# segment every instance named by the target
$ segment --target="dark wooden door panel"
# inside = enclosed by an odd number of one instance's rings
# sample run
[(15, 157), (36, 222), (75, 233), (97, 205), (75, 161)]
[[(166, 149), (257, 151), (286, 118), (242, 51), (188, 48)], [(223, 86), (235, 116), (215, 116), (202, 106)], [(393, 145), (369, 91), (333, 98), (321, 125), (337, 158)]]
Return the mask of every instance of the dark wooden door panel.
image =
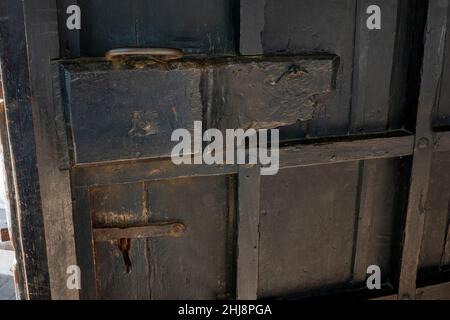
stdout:
[(167, 237), (143, 239), (131, 239), (130, 252), (132, 271), (127, 274), (122, 254), (118, 247), (117, 241), (95, 242), (95, 260), (97, 291), (97, 298), (106, 299), (210, 299), (229, 298), (233, 296), (233, 241), (235, 213), (233, 206), (235, 191), (232, 187), (231, 177), (221, 176), (205, 178), (190, 178), (105, 186), (90, 188), (90, 207), (94, 228), (142, 226), (160, 222), (181, 221), (186, 227), (186, 231), (182, 237), (178, 238)]
[[(265, 17), (262, 32), (261, 41), (264, 54), (295, 54), (299, 52), (319, 53), (324, 52), (338, 55), (341, 61), (339, 65), (338, 76), (338, 84), (336, 92), (322, 103), (314, 118), (308, 126), (308, 130), (311, 135), (326, 135), (344, 133), (348, 131), (348, 116), (350, 111), (351, 91), (351, 81), (352, 75), (356, 1), (352, 0), (301, 1), (289, 0), (264, 0), (265, 9), (264, 13)], [(243, 19), (247, 18), (244, 12)]]
[(64, 102), (73, 141), (73, 159), (76, 164), (128, 159), (170, 156), (172, 148), (177, 142), (171, 142), (171, 135), (174, 129), (183, 128), (194, 134), (194, 121), (205, 121), (207, 127), (223, 129), (244, 128), (275, 128), (311, 118), (321, 105), (320, 101), (332, 94), (335, 84), (335, 71), (339, 63), (337, 56), (318, 56), (274, 57), (259, 57), (235, 59), (191, 60), (163, 65), (155, 64), (144, 67), (137, 65), (115, 69), (108, 63), (63, 64), (63, 73), (66, 84), (63, 89)]
[(442, 72), (442, 78), (440, 86), (440, 96), (438, 102), (435, 107), (435, 116), (434, 125), (438, 127), (450, 127), (450, 93), (448, 89), (450, 85), (450, 33), (447, 31), (445, 44), (446, 43), (444, 59), (443, 67)]

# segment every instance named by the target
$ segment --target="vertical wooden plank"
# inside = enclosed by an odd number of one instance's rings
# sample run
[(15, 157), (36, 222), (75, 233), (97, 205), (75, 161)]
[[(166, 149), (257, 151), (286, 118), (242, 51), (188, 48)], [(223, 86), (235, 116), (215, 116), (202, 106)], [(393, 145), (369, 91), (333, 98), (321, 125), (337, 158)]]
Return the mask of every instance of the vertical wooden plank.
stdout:
[(366, 10), (374, 2), (369, 0), (357, 1), (357, 8), (355, 48), (353, 82), (352, 106), (350, 130), (353, 132), (373, 132), (387, 130), (390, 102), (390, 90), (395, 44), (397, 35), (397, 22), (398, 0), (394, 1), (390, 0), (382, 0), (377, 2), (381, 9), (382, 15), (382, 24), (381, 29), (369, 30), (366, 25), (368, 17)]
[(238, 177), (238, 223), (237, 258), (237, 279), (236, 298), (240, 300), (253, 300), (257, 299), (258, 272), (259, 252), (259, 226), (260, 204), (260, 166), (240, 166)]
[(0, 1), (0, 55), (2, 66), (2, 75), (11, 152), (15, 177), (16, 198), (17, 208), (20, 215), (21, 237), (21, 242), (24, 253), (25, 270), (27, 287), (27, 299), (50, 299), (50, 288), (43, 214), (37, 165), (35, 135), (32, 108), (32, 97), (29, 58), (28, 53), (23, 2), (15, 0)]
[[(6, 181), (5, 186), (6, 184), (7, 195), (9, 202), (8, 210), (9, 209), (11, 228), (12, 232), (11, 239), (15, 252), (16, 261), (17, 261), (15, 274), (16, 292), (16, 296), (20, 301), (26, 298), (26, 292), (25, 273), (23, 252), (21, 248), (20, 223), (20, 216), (16, 207), (16, 198), (14, 184), (14, 178), (9, 139), (8, 138), (6, 112), (4, 103), (0, 101), (0, 131), (1, 155), (3, 158), (5, 168), (4, 173)], [(0, 89), (1, 93), (0, 94), (3, 99), (3, 88), (1, 84)]]
[[(56, 0), (57, 4), (58, 14), (58, 24), (59, 26), (61, 57), (68, 58), (76, 58), (80, 56), (80, 30), (69, 30), (66, 25), (68, 16), (67, 12), (67, 8), (71, 5), (78, 5), (78, 0)], [(82, 25), (83, 23), (83, 13), (82, 11), (81, 20)], [(83, 24), (81, 27), (83, 28)]]
[[(450, 224), (447, 224), (446, 241), (444, 248), (444, 251), (442, 255), (441, 264), (442, 266), (446, 266), (450, 265)], [(449, 204), (449, 217), (450, 215), (450, 202)]]
[(227, 263), (228, 267), (228, 273), (231, 275), (227, 290), (229, 294), (228, 298), (232, 299), (236, 298), (236, 254), (237, 236), (236, 238), (237, 230), (237, 175), (232, 175), (228, 177), (228, 181), (227, 185), (228, 189), (228, 213), (227, 236), (227, 255), (228, 259)]
[(74, 290), (69, 290), (66, 285), (67, 277), (66, 269), (71, 265), (76, 265), (74, 234), (72, 218), (72, 202), (69, 170), (62, 171), (58, 169), (60, 165), (56, 134), (53, 80), (51, 60), (59, 57), (59, 47), (57, 9), (55, 0), (43, 0), (39, 1), (25, 0), (24, 7), (25, 25), (29, 67), (31, 95), (31, 104), (35, 134), (37, 166), (44, 220), (52, 298), (57, 299), (78, 299), (78, 292)]
[(95, 259), (93, 238), (92, 229), (92, 220), (90, 207), (89, 194), (88, 188), (75, 188), (74, 196), (76, 200), (74, 203), (74, 227), (76, 231), (75, 235), (76, 247), (76, 252), (79, 266), (81, 270), (81, 282), (80, 299), (87, 300), (93, 300), (97, 298), (97, 286), (95, 268)]
[(233, 55), (238, 51), (237, 44), (238, 14), (239, 0), (186, 0), (144, 1), (131, 1), (138, 3), (138, 10), (136, 22), (136, 32), (138, 45), (154, 47), (172, 47), (181, 49), (184, 53), (218, 55)]
[(426, 202), (429, 184), (433, 148), (432, 117), (432, 111), (437, 97), (442, 70), (445, 45), (445, 37), (447, 29), (448, 0), (430, 0), (429, 5), (424, 54), (424, 61), (416, 124), (416, 139), (411, 176), (408, 207), (406, 215), (400, 271), (399, 294), (399, 299), (414, 299), (416, 294), (416, 282), (420, 251), (423, 236), (426, 210)]
[(265, 4), (266, 0), (241, 0), (240, 35), (240, 55), (263, 55), (262, 37), (265, 21)]
[(376, 160), (368, 160), (370, 161), (361, 162), (360, 167), (361, 176), (360, 179), (360, 188), (358, 216), (357, 234), (356, 238), (353, 273), (353, 282), (360, 283), (366, 280), (366, 272), (368, 265), (367, 260), (369, 244), (370, 244), (371, 230), (373, 215), (374, 190), (376, 182), (377, 164)]

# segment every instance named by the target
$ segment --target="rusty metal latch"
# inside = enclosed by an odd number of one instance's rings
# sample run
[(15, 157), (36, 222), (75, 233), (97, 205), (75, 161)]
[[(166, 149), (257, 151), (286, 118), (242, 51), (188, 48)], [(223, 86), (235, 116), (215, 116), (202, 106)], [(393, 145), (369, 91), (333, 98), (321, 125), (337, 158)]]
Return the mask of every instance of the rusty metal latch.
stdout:
[(105, 55), (106, 59), (111, 60), (109, 61), (118, 60), (128, 57), (147, 56), (154, 61), (164, 63), (168, 61), (175, 60), (182, 58), (184, 54), (181, 50), (177, 49), (169, 48), (119, 48), (108, 51)]
[(129, 274), (132, 269), (132, 263), (129, 254), (131, 246), (131, 239), (136, 239), (160, 237), (181, 237), (185, 233), (186, 227), (185, 225), (179, 222), (175, 222), (171, 223), (166, 223), (152, 224), (147, 226), (123, 228), (93, 228), (93, 237), (95, 242), (117, 241), (117, 245), (122, 254), (125, 266), (125, 274)]

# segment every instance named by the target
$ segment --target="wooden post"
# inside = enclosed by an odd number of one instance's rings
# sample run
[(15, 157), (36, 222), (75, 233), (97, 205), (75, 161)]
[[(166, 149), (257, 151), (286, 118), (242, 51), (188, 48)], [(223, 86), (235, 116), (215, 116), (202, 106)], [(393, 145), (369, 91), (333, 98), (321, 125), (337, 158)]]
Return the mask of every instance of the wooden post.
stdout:
[(434, 147), (433, 146), (434, 136), (432, 128), (432, 122), (433, 110), (438, 92), (443, 66), (448, 9), (442, 7), (443, 1), (435, 0), (430, 0), (429, 6), (423, 64), (422, 80), (416, 122), (416, 135), (407, 212), (406, 216), (400, 272), (399, 293), (399, 299), (415, 299), (416, 293), (416, 281), (425, 221), (426, 210), (425, 205), (427, 197), (429, 184), (431, 164)]

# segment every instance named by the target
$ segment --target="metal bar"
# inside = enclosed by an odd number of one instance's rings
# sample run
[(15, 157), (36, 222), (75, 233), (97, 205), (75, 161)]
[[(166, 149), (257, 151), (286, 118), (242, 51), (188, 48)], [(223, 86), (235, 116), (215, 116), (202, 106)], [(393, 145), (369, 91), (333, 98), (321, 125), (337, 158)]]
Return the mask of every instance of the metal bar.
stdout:
[(139, 227), (121, 228), (93, 228), (93, 237), (95, 242), (113, 241), (124, 238), (131, 239), (147, 238), (162, 237), (181, 237), (184, 233), (186, 229), (185, 225), (181, 223), (163, 223), (159, 224), (154, 224), (146, 226)]
[(424, 56), (424, 61), (422, 79), (417, 116), (415, 145), (408, 203), (408, 207), (406, 215), (400, 270), (399, 293), (399, 299), (415, 299), (416, 291), (416, 281), (422, 240), (423, 236), (426, 210), (425, 205), (428, 192), (434, 141), (432, 125), (433, 108), (436, 102), (443, 65), (448, 10), (444, 10), (441, 0), (430, 0), (429, 5)]

